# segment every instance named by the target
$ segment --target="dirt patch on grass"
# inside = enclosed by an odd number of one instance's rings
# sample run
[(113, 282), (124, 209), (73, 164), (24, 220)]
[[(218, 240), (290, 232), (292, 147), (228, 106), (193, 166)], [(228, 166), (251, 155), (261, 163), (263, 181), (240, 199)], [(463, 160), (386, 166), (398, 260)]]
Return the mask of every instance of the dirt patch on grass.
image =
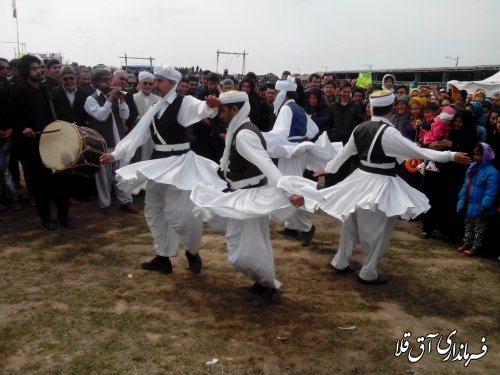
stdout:
[[(498, 348), (500, 342), (500, 270), (495, 260), (464, 257), (452, 250), (453, 246), (435, 239), (426, 241), (419, 238), (420, 224), (398, 220), (389, 251), (380, 264), (380, 271), (391, 276), (390, 283), (381, 287), (368, 287), (358, 283), (356, 274), (338, 275), (331, 273), (330, 262), (338, 246), (340, 223), (323, 214), (310, 215), (318, 230), (312, 244), (304, 249), (299, 242), (278, 235), (279, 224), (271, 223), (277, 278), (283, 283), (279, 298), (272, 304), (258, 303), (248, 288), (251, 282), (228, 264), (224, 236), (207, 228), (204, 233), (201, 255), (204, 263), (202, 274), (191, 275), (183, 251), (172, 261), (174, 274), (163, 275), (142, 270), (139, 265), (153, 256), (152, 241), (143, 216), (127, 214), (115, 209), (110, 216), (102, 215), (92, 202), (71, 209), (79, 228), (72, 230), (60, 228), (50, 233), (41, 231), (35, 213), (26, 208), (21, 217), (7, 212), (0, 217), (4, 231), (0, 238), (0, 373), (12, 374), (347, 374), (494, 374), (500, 360)], [(406, 356), (395, 357), (396, 345), (406, 331), (412, 331), (411, 344), (417, 348), (416, 337), (434, 332), (446, 335), (457, 329), (457, 340), (468, 341), (472, 352), (480, 352), (481, 337), (486, 337), (489, 352), (465, 368), (462, 361), (446, 362), (434, 351), (412, 364)], [(360, 269), (362, 258), (359, 248), (353, 255), (353, 265)], [(219, 359), (216, 364), (206, 365), (213, 358)]]

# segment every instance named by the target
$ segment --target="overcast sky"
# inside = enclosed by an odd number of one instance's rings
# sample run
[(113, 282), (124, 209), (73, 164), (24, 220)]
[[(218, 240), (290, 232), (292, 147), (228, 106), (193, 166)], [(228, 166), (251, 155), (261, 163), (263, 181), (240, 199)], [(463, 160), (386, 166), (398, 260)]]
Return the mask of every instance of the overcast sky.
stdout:
[[(231, 52), (247, 52), (247, 70), (262, 74), (270, 72), (280, 75), (283, 70), (301, 73), (329, 70), (366, 69), (370, 64), (373, 69), (454, 66), (455, 61), (444, 57), (459, 57), (459, 66), (500, 64), (500, 49), (498, 43), (500, 32), (500, 0), (423, 0), (417, 1), (375, 0), (184, 0), (180, 1), (168, 0), (17, 0), (17, 8), (20, 41), (26, 43), (28, 52), (62, 52), (65, 60), (87, 65), (103, 64), (117, 66), (123, 62), (118, 56), (155, 57), (155, 63), (179, 66), (199, 66), (205, 69), (215, 70), (217, 50)], [(16, 25), (10, 0), (0, 2), (0, 42), (16, 41)], [(242, 72), (242, 57), (220, 56), (219, 71), (227, 67), (230, 73)], [(0, 57), (14, 58), (13, 44), (0, 44)]]

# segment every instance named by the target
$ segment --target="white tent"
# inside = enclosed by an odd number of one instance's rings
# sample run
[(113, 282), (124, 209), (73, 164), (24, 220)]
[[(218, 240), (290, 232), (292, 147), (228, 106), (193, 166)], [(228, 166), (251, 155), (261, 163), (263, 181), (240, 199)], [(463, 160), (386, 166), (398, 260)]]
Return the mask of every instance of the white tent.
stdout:
[(454, 87), (460, 90), (465, 90), (469, 93), (472, 93), (478, 88), (485, 90), (487, 96), (490, 96), (496, 92), (500, 92), (500, 71), (495, 74), (481, 81), (459, 81), (453, 80), (447, 82), (447, 88), (448, 90)]

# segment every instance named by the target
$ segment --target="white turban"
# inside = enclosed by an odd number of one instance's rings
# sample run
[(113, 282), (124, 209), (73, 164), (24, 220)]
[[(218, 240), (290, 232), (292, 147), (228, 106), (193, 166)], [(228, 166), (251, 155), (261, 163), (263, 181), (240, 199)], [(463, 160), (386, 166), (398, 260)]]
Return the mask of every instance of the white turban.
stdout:
[(156, 66), (154, 69), (154, 75), (158, 75), (165, 78), (176, 82), (177, 83), (181, 80), (182, 76), (180, 72), (176, 71), (174, 67), (164, 65), (162, 66)]
[(237, 114), (232, 119), (228, 126), (227, 133), (225, 139), (225, 148), (220, 162), (220, 166), (224, 173), (225, 176), (228, 169), (229, 155), (234, 133), (241, 125), (250, 121), (249, 117), (250, 107), (248, 95), (244, 92), (238, 91), (230, 91), (220, 94), (219, 99), (222, 105), (225, 105), (235, 103), (244, 103), (244, 104)]
[(389, 90), (380, 90), (372, 93), (369, 98), (371, 107), (385, 107), (390, 105), (394, 103), (395, 99), (395, 96), (393, 92)]
[(297, 85), (293, 76), (289, 76), (284, 80), (277, 80), (275, 87), (279, 92), (273, 104), (274, 106), (274, 113), (277, 115), (284, 101), (286, 96), (287, 91), (297, 91)]
[(139, 83), (140, 82), (146, 80), (154, 80), (154, 75), (152, 73), (145, 71), (141, 71), (138, 76)]

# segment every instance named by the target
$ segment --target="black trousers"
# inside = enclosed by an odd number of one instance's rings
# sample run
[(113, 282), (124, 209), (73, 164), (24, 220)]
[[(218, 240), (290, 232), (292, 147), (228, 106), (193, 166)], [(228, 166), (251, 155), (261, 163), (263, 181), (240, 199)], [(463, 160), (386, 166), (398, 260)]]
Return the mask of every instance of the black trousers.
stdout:
[(30, 158), (26, 160), (26, 171), (30, 187), (30, 190), (34, 197), (37, 211), (42, 223), (52, 219), (50, 205), (52, 201), (56, 204), (57, 210), (57, 218), (60, 220), (68, 217), (69, 209), (69, 175), (65, 173), (54, 173), (43, 165), (39, 159), (35, 158)]

